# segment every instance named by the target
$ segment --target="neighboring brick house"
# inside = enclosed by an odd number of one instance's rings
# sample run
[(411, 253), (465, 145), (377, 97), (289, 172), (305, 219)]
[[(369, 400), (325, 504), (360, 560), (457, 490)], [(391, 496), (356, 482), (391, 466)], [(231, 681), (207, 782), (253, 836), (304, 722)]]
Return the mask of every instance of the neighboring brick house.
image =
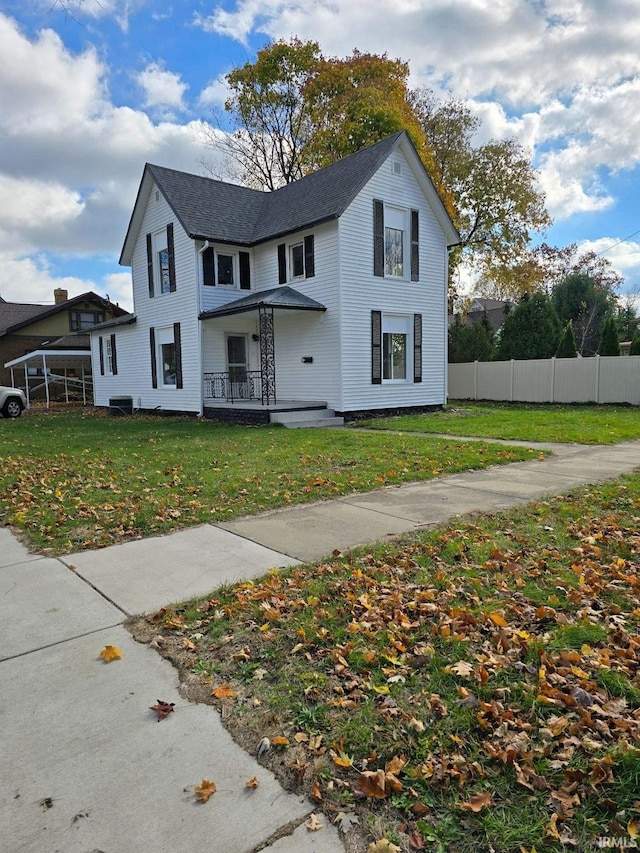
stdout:
[[(69, 299), (67, 290), (59, 288), (54, 291), (54, 305), (47, 305), (9, 302), (0, 297), (0, 385), (11, 385), (10, 371), (4, 367), (5, 363), (20, 357), (64, 336), (88, 330), (97, 323), (111, 320), (126, 314), (122, 308), (93, 292), (88, 292)], [(87, 337), (83, 337), (81, 347), (89, 349)]]

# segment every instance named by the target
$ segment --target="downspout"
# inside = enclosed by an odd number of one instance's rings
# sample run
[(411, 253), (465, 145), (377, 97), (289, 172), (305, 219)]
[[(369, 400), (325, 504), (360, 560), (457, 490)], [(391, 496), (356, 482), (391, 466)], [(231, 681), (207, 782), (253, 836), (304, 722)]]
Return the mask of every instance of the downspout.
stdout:
[(203, 337), (202, 322), (199, 318), (202, 311), (202, 253), (210, 247), (210, 243), (207, 239), (202, 247), (197, 251), (196, 272), (197, 294), (198, 341), (198, 347), (200, 359), (200, 364), (201, 374), (199, 382), (200, 388), (200, 407), (199, 416), (202, 417), (204, 410), (204, 387), (203, 370), (204, 364)]

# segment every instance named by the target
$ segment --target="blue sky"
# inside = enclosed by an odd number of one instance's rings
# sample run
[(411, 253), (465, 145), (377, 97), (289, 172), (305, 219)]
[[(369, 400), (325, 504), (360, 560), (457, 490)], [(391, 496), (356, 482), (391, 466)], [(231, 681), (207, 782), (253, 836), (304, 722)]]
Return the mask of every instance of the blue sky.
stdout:
[(227, 0), (219, 4), (197, 0), (0, 0), (0, 241), (0, 295), (9, 301), (52, 302), (54, 287), (67, 287), (70, 296), (92, 289), (130, 308), (130, 271), (117, 265), (118, 257), (145, 160), (201, 174), (210, 152), (202, 145), (202, 124), (224, 100), (224, 75), (234, 66), (254, 59), (256, 50), (273, 38), (317, 39), (325, 55), (346, 56), (355, 48), (405, 59), (411, 67), (411, 84), (462, 97), (483, 121), (479, 141), (514, 136), (531, 152), (554, 224), (544, 238), (552, 245), (576, 244), (604, 254), (625, 278), (623, 292), (640, 292), (640, 10), (637, 0), (376, 0)]

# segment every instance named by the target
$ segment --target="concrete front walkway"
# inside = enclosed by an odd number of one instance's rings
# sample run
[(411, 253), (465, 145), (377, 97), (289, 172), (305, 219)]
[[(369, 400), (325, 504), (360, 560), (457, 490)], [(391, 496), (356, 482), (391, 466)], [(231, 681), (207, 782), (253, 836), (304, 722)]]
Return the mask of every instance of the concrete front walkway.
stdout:
[[(640, 441), (609, 447), (556, 446), (552, 457), (399, 487), (386, 488), (325, 503), (289, 508), (216, 526), (206, 525), (171, 535), (53, 559), (29, 553), (6, 528), (0, 528), (0, 723), (2, 734), (2, 772), (0, 776), (0, 848), (8, 853), (197, 853), (245, 853), (264, 849), (278, 853), (338, 853), (344, 849), (333, 826), (310, 834), (304, 824), (313, 804), (283, 791), (273, 776), (231, 740), (213, 707), (187, 703), (180, 695), (176, 670), (152, 649), (135, 643), (121, 623), (126, 616), (209, 592), (221, 583), (260, 575), (269, 567), (321, 559), (333, 551), (411, 531), (471, 511), (500, 510), (528, 500), (629, 472), (640, 465)], [(205, 804), (196, 804), (192, 788), (206, 778), (216, 782), (218, 792)], [(176, 711), (159, 724), (149, 707), (159, 700), (175, 703)], [(97, 656), (106, 644), (120, 647), (124, 659), (106, 665)], [(244, 783), (255, 775), (261, 783), (249, 791)]]

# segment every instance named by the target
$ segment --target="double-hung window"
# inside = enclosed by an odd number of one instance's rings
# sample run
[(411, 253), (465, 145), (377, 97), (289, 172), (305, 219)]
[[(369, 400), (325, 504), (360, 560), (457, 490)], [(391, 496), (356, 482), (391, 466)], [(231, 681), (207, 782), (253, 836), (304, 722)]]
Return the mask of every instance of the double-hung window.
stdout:
[(146, 237), (148, 292), (150, 298), (174, 292), (176, 288), (175, 259), (174, 250), (174, 233), (173, 224), (169, 223), (165, 228), (154, 233), (148, 233)]
[(382, 314), (382, 381), (406, 381), (408, 377), (408, 362), (410, 350), (411, 320), (410, 316), (390, 315)]
[(305, 274), (304, 259), (304, 244), (301, 242), (290, 246), (290, 260), (291, 278), (295, 280), (296, 279), (303, 278)]
[(219, 251), (210, 246), (202, 251), (202, 284), (207, 287), (219, 286), (249, 290), (251, 286), (250, 253), (242, 250), (237, 252), (227, 250)]
[(384, 231), (385, 249), (385, 275), (403, 278), (405, 270), (405, 247), (407, 231), (407, 211), (386, 207), (385, 212), (385, 227)]
[(182, 371), (181, 333), (180, 323), (175, 323), (171, 327), (150, 327), (151, 375), (153, 388), (175, 388), (179, 389), (183, 388)]
[(375, 199), (373, 203), (373, 262), (375, 276), (415, 281), (420, 281), (419, 260), (420, 256), (419, 245), (419, 211), (386, 205), (383, 201)]
[(315, 276), (315, 259), (314, 234), (309, 234), (299, 241), (289, 244), (283, 243), (278, 245), (277, 250), (278, 272), (278, 281), (280, 285), (291, 281), (310, 278)]
[(422, 382), (422, 314), (393, 314), (373, 310), (371, 314), (371, 384)]

